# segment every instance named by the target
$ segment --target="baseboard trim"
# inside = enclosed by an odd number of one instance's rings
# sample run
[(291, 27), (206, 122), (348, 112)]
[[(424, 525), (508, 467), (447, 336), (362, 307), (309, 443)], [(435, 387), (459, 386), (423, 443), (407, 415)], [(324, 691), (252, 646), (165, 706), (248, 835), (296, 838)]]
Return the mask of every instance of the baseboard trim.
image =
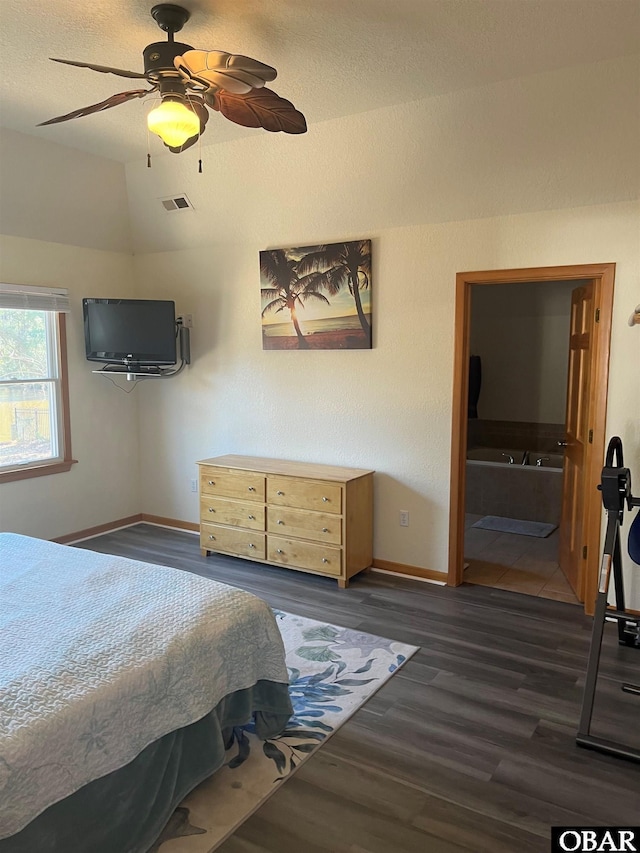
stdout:
[(60, 544), (69, 544), (92, 538), (110, 532), (144, 522), (170, 528), (192, 532), (199, 532), (199, 527), (197, 523), (183, 521), (142, 513), (116, 520), (59, 537), (55, 537), (51, 541)]
[(199, 532), (200, 528), (198, 523), (184, 521), (142, 513), (140, 519), (143, 522), (165, 527), (192, 532)]
[[(640, 616), (640, 611), (633, 609), (627, 607), (625, 612), (635, 618)], [(608, 604), (607, 610), (611, 610), (615, 611), (617, 609), (614, 605)], [(606, 611), (605, 614), (606, 617)]]
[[(168, 528), (198, 533), (200, 528), (198, 523), (185, 521), (143, 513), (134, 515), (52, 539), (51, 541), (61, 544), (68, 544), (77, 542), (140, 523), (147, 523)], [(389, 573), (431, 581), (447, 584), (447, 573), (375, 558), (373, 559), (372, 568)]]
[(447, 584), (447, 573), (399, 563), (374, 558), (372, 565), (372, 569), (378, 569), (392, 573), (401, 574), (407, 576), (436, 581)]
[(60, 544), (67, 544), (85, 539), (89, 539), (102, 534), (133, 525), (140, 522), (143, 518), (142, 514), (138, 514), (99, 525), (62, 536), (53, 538), (51, 541)]

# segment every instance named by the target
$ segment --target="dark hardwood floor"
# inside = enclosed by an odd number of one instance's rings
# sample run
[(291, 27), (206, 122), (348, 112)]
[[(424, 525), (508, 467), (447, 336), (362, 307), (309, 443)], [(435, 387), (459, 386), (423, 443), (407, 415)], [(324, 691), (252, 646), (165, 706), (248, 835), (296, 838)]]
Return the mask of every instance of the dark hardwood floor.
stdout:
[[(635, 825), (640, 815), (640, 765), (576, 747), (575, 740), (592, 623), (576, 605), (480, 586), (465, 585), (452, 589), (372, 572), (355, 578), (347, 591), (328, 579), (221, 556), (201, 557), (196, 535), (142, 524), (79, 543), (80, 547), (184, 569), (247, 589), (281, 609), (421, 646), (420, 651), (219, 848), (220, 853), (454, 853), (547, 853), (550, 849), (550, 826)], [(640, 682), (640, 651), (618, 646), (614, 627), (607, 625), (592, 733), (640, 748), (640, 698), (621, 692), (621, 680)]]

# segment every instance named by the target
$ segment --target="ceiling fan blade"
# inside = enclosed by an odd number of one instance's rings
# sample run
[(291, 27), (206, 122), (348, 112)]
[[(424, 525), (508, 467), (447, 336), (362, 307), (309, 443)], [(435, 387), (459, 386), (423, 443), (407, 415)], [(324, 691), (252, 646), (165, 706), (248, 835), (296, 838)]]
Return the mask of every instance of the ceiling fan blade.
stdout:
[(225, 90), (217, 91), (207, 91), (204, 96), (205, 102), (233, 122), (248, 127), (261, 127), (271, 132), (279, 131), (292, 134), (306, 133), (307, 127), (304, 115), (295, 108), (292, 103), (267, 88), (261, 88), (245, 94), (236, 94)]
[(258, 61), (242, 55), (235, 55), (220, 51), (189, 50), (174, 59), (174, 65), (183, 76), (210, 89), (221, 89), (238, 94), (248, 93), (253, 89), (260, 88), (277, 76), (277, 70)]
[(103, 73), (108, 73), (123, 77), (138, 79), (146, 79), (146, 75), (143, 73), (136, 72), (84, 62), (65, 60), (64, 59), (50, 58), (53, 61), (60, 63), (78, 67), (86, 68)]
[(156, 91), (157, 87), (146, 89), (133, 90), (116, 94), (101, 102), (74, 111), (68, 114), (56, 117), (41, 123), (36, 126), (44, 126), (62, 122), (78, 117), (86, 116), (121, 104), (135, 98), (142, 98), (151, 93)]
[(175, 147), (164, 145), (173, 153), (180, 153), (195, 144), (204, 132), (209, 116), (208, 110), (203, 99), (189, 94), (187, 99), (188, 103), (200, 119), (200, 132), (187, 140), (183, 145)]

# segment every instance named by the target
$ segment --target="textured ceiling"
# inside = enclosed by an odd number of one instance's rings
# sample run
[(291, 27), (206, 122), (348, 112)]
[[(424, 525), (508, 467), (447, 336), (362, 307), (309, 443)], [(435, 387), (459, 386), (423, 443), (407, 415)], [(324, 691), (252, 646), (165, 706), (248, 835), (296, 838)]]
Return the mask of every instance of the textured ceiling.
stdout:
[[(197, 47), (245, 54), (275, 67), (279, 75), (272, 87), (305, 114), (308, 124), (401, 102), (458, 91), (488, 83), (637, 52), (640, 34), (640, 0), (182, 0), (192, 17), (176, 38)], [(147, 44), (167, 38), (150, 16), (151, 0), (0, 0), (0, 125), (124, 162), (145, 157), (148, 142), (144, 118), (149, 105), (137, 100), (94, 115), (39, 129), (37, 123), (101, 100), (117, 92), (139, 87), (140, 82), (48, 62), (51, 56), (142, 71), (142, 50)], [(241, 128), (216, 114), (211, 117), (202, 143), (208, 145), (266, 131)]]

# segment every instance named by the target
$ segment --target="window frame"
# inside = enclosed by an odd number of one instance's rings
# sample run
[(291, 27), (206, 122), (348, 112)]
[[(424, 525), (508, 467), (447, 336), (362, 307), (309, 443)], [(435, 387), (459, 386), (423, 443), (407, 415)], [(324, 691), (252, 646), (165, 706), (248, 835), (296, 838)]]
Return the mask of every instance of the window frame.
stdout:
[(58, 392), (56, 403), (56, 421), (58, 425), (58, 444), (59, 456), (55, 459), (29, 463), (9, 469), (0, 468), (0, 483), (15, 481), (53, 474), (68, 472), (77, 461), (72, 458), (71, 442), (69, 388), (68, 377), (66, 326), (65, 312), (51, 311), (55, 316), (54, 322), (56, 327), (57, 344), (55, 356), (58, 361)]

